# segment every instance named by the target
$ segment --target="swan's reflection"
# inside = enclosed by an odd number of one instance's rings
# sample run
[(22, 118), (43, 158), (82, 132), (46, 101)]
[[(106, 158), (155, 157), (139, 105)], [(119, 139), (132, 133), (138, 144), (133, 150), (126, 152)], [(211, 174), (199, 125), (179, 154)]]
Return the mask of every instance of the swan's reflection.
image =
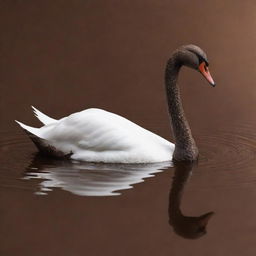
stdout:
[(143, 182), (145, 178), (152, 177), (154, 173), (161, 172), (162, 170), (171, 166), (170, 162), (150, 164), (102, 164), (73, 162), (62, 160), (56, 160), (44, 158), (40, 155), (36, 155), (27, 170), (24, 179), (38, 179), (43, 180), (40, 184), (39, 190), (36, 194), (46, 194), (54, 188), (59, 188), (77, 195), (84, 196), (105, 196), (120, 195), (118, 191), (132, 188), (132, 185), (138, 183)]
[(193, 166), (193, 163), (176, 163), (174, 166), (175, 170), (172, 185), (169, 196), (169, 223), (177, 234), (185, 238), (194, 239), (198, 238), (206, 234), (206, 229), (208, 222), (214, 213), (215, 212), (209, 212), (202, 215), (196, 217), (188, 216), (184, 216), (181, 211), (180, 207), (182, 199), (184, 188), (186, 183), (188, 179), (191, 174)]

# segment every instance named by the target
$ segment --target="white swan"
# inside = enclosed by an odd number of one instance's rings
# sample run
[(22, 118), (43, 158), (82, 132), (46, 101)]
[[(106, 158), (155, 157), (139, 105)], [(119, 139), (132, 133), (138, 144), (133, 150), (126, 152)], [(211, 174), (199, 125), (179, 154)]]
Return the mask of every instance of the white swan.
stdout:
[(47, 141), (51, 146), (67, 155), (71, 153), (71, 158), (77, 160), (83, 160), (91, 162), (120, 163), (145, 163), (166, 161), (170, 160), (175, 145), (147, 130), (118, 115), (99, 109), (88, 109), (57, 120), (52, 119), (46, 116), (34, 108), (36, 115), (45, 125), (39, 129), (30, 127), (18, 122), (20, 126), (32, 134)]
[(208, 70), (208, 62), (205, 54), (199, 47), (192, 45), (187, 45), (177, 49), (167, 63), (166, 72), (166, 90), (169, 108), (176, 145), (147, 130), (128, 120), (118, 115), (99, 109), (93, 108), (72, 114), (59, 120), (52, 119), (34, 108), (34, 111), (39, 120), (45, 125), (40, 128), (34, 128), (16, 121), (29, 135), (41, 152), (58, 157), (69, 157), (72, 159), (93, 162), (118, 163), (148, 163), (168, 161), (172, 160), (172, 156), (177, 161), (187, 160), (192, 161), (197, 159), (198, 151), (185, 118), (180, 98), (178, 87), (176, 82), (181, 65), (185, 65), (200, 71), (214, 87), (214, 83)]

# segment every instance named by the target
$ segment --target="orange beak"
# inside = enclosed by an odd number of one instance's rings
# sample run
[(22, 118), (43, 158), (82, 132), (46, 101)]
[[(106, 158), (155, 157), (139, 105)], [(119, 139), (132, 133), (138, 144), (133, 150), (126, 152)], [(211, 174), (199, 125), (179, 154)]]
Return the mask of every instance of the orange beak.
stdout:
[(202, 62), (199, 66), (199, 70), (200, 72), (213, 87), (215, 87), (215, 83), (213, 79), (205, 62)]

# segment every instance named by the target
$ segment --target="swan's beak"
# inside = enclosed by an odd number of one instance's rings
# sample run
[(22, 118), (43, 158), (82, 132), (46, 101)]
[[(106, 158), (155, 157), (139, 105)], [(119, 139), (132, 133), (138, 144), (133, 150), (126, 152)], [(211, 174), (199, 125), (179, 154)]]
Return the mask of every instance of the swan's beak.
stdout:
[(214, 88), (216, 85), (214, 81), (213, 78), (212, 78), (208, 68), (205, 62), (202, 62), (199, 66), (199, 71), (206, 79), (210, 84), (210, 86), (211, 84)]

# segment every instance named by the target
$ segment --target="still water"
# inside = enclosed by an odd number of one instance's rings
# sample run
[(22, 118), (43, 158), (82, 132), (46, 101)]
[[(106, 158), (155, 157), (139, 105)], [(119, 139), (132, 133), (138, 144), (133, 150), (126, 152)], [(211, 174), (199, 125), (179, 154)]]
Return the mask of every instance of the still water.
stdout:
[[(231, 1), (194, 1), (193, 6), (189, 6), (186, 1), (160, 1), (96, 1), (76, 1), (72, 3), (63, 1), (46, 1), (42, 3), (15, 1), (2, 1), (0, 12), (1, 43), (0, 72), (1, 99), (0, 106), (0, 254), (5, 256), (56, 255), (68, 256), (93, 255), (238, 255), (253, 256), (256, 252), (256, 120), (254, 111), (256, 99), (255, 86), (256, 77), (255, 52), (256, 35), (254, 31), (256, 23), (255, 2), (251, 1), (241, 4)], [(121, 115), (171, 141), (172, 137), (167, 112), (163, 82), (164, 66), (171, 53), (178, 45), (194, 42), (208, 53), (211, 74), (218, 85), (212, 89), (197, 72), (184, 68), (179, 79), (184, 107), (200, 152), (199, 161), (192, 165), (185, 164), (175, 165), (169, 162), (139, 165), (108, 165), (55, 160), (41, 156), (27, 136), (12, 120), (17, 119), (29, 125), (40, 127), (29, 106), (33, 105), (54, 118), (60, 118), (74, 112), (91, 107), (99, 107)]]

